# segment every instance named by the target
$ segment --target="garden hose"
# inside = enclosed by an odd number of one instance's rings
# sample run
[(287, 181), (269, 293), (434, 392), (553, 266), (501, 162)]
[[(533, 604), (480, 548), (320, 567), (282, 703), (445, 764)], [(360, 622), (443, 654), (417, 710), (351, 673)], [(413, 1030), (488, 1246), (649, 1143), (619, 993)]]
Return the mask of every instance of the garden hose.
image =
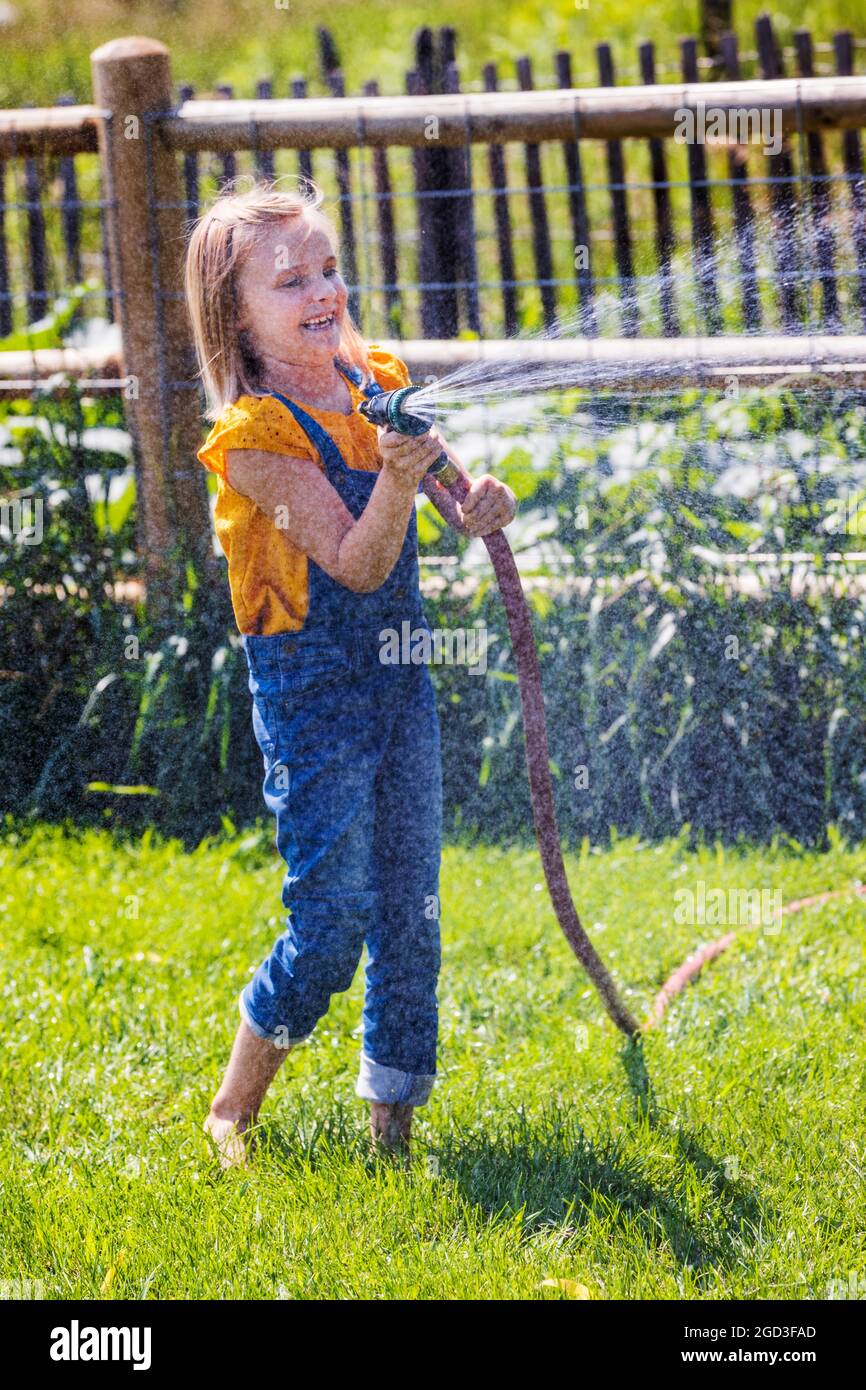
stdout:
[[(550, 773), (548, 743), (539, 664), (530, 615), (511, 548), (502, 529), (482, 537), (492, 562), (504, 606), (517, 668), (525, 738), (525, 749), (534, 825), (549, 895), (558, 921), (568, 943), (598, 991), (611, 1019), (628, 1037), (639, 1033), (639, 1026), (626, 1007), (609, 972), (584, 931), (572, 899), (563, 862)], [(431, 423), (406, 409), (409, 396), (422, 388), (408, 385), (364, 400), (357, 408), (372, 423), (412, 436), (427, 433)], [(444, 452), (434, 461), (423, 481), (423, 489), (445, 520), (454, 525), (439, 503), (443, 486), (458, 504), (467, 496), (472, 480), (462, 467)]]

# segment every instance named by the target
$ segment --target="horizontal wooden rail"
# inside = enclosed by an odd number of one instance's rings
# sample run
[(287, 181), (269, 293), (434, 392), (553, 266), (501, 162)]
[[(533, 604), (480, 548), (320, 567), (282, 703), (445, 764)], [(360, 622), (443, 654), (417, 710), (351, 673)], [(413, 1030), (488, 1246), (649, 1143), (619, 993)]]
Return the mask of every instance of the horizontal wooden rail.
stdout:
[(545, 363), (561, 363), (564, 384), (656, 390), (704, 385), (723, 390), (728, 376), (735, 375), (746, 385), (790, 384), (801, 379), (812, 387), (821, 384), (866, 387), (866, 335), (812, 336), (767, 335), (758, 337), (720, 336), (709, 338), (585, 338), (481, 340), (417, 340), (413, 342), (390, 341), (382, 344), (404, 359), (415, 381), (422, 382), (429, 376), (440, 377), (456, 368), (479, 360), (494, 366), (523, 363), (532, 368)]
[[(419, 97), (395, 96), (303, 100), (282, 99), (184, 102), (175, 114), (161, 118), (161, 135), (168, 147), (184, 151), (327, 147), (381, 146), (448, 146), (572, 140), (576, 136), (592, 139), (674, 136), (683, 111), (778, 109), (785, 132), (860, 128), (866, 125), (866, 76), (731, 82), (651, 85), (631, 88), (572, 88), (559, 90), (449, 94)], [(432, 119), (439, 121), (434, 140), (430, 134)]]
[[(757, 81), (650, 85), (646, 86), (403, 96), (185, 101), (173, 113), (156, 115), (164, 143), (178, 151), (259, 149), (404, 145), (422, 147), (431, 145), (430, 119), (438, 120), (437, 145), (532, 143), (548, 140), (609, 139), (674, 136), (683, 110), (704, 111), (778, 110), (785, 132), (866, 128), (866, 76)], [(98, 106), (27, 108), (0, 112), (0, 157), (97, 152)]]
[[(545, 364), (561, 364), (563, 385), (644, 390), (648, 392), (703, 386), (722, 391), (729, 377), (736, 376), (742, 386), (796, 385), (866, 388), (866, 335), (816, 336), (774, 336), (752, 337), (605, 339), (592, 338), (476, 340), (380, 340), (382, 346), (406, 362), (413, 380), (420, 384), (474, 362), (487, 362), (491, 368), (521, 364), (529, 368)], [(98, 393), (121, 390), (126, 379), (122, 358), (117, 352), (69, 348), (0, 353), (0, 397), (19, 396), (56, 374), (67, 373), (84, 389)], [(64, 394), (63, 382), (57, 381), (51, 388)]]
[(0, 110), (0, 157), (6, 159), (21, 156), (56, 155), (69, 155), (98, 152), (98, 122), (103, 113), (94, 105), (45, 107)]
[(103, 375), (115, 372), (119, 376), (123, 375), (122, 352), (98, 347), (71, 347), (42, 348), (31, 350), (13, 350), (0, 352), (0, 374), (4, 379), (17, 380), (29, 377), (43, 379), (57, 373), (68, 373), (75, 379), (85, 379), (94, 373)]

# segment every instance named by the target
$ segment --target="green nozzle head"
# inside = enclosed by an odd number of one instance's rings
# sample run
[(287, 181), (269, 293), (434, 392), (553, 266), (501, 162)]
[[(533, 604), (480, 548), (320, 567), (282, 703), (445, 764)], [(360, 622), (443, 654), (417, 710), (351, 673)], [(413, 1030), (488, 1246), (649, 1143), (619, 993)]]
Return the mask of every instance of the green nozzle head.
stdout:
[(379, 394), (362, 402), (358, 408), (361, 414), (372, 423), (383, 427), (389, 426), (398, 433), (415, 436), (427, 433), (432, 422), (412, 413), (406, 407), (407, 399), (422, 388), (411, 385)]
[[(359, 412), (371, 423), (384, 427), (389, 426), (398, 433), (413, 436), (425, 434), (430, 430), (432, 423), (406, 409), (407, 398), (423, 388), (413, 385), (378, 394), (363, 401), (358, 407)], [(454, 481), (459, 475), (454, 463), (443, 450), (427, 470), (446, 486)]]

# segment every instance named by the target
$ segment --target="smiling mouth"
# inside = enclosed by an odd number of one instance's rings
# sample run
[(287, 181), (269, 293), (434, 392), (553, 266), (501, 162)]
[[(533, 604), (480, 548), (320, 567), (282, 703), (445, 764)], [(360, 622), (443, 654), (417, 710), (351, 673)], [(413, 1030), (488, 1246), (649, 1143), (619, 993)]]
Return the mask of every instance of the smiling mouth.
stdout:
[(336, 322), (336, 314), (332, 313), (328, 316), (320, 316), (302, 323), (301, 327), (314, 331), (325, 331)]

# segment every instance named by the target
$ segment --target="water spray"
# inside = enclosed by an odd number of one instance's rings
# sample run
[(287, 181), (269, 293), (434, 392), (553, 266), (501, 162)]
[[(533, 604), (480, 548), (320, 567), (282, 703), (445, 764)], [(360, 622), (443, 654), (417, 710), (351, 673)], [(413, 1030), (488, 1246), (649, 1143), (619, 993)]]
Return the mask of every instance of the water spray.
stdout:
[[(612, 1020), (628, 1038), (640, 1032), (639, 1026), (623, 1002), (613, 980), (583, 928), (571, 896), (562, 855), (549, 766), (549, 753), (540, 670), (530, 615), (511, 548), (502, 529), (481, 538), (490, 556), (504, 605), (517, 668), (525, 737), (525, 748), (534, 825), (549, 894), (558, 921), (568, 943), (595, 986)], [(428, 432), (433, 420), (429, 401), (423, 403), (426, 418), (407, 407), (411, 397), (425, 388), (409, 385), (365, 399), (357, 408), (370, 422), (414, 437)], [(473, 481), (460, 464), (443, 451), (430, 467), (423, 481), (424, 491), (448, 523), (455, 526), (455, 518), (443, 504), (443, 489), (459, 504), (465, 499)]]

